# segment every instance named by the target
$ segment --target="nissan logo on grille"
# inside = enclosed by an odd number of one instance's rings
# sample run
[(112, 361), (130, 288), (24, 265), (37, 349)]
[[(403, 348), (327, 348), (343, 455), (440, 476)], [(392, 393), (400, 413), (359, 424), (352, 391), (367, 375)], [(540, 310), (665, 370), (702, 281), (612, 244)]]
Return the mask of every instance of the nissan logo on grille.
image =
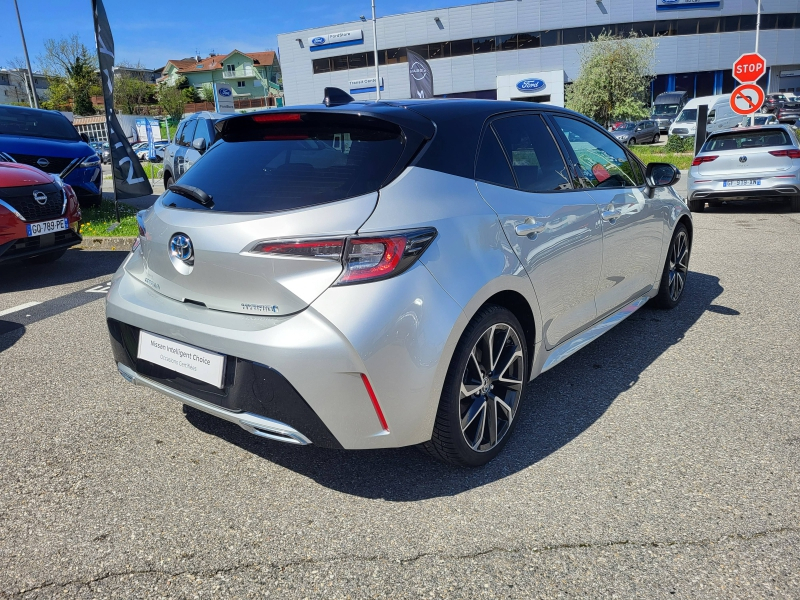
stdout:
[(50, 163), (50, 161), (45, 158), (41, 158), (37, 160), (37, 165), (42, 168), (46, 168)]
[(194, 261), (193, 245), (191, 239), (186, 235), (181, 233), (177, 233), (170, 239), (170, 254), (174, 257), (182, 261), (188, 265), (192, 265)]
[(48, 199), (47, 195), (43, 192), (38, 190), (33, 190), (33, 198), (38, 204), (43, 206), (47, 203)]

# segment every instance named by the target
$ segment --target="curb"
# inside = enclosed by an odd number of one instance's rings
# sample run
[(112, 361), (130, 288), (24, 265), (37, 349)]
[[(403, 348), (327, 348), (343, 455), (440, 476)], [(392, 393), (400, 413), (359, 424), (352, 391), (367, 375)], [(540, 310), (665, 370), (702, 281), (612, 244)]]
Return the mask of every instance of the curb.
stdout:
[(75, 246), (76, 249), (91, 251), (119, 251), (130, 252), (134, 242), (137, 238), (133, 236), (129, 237), (92, 237), (86, 236), (80, 245)]

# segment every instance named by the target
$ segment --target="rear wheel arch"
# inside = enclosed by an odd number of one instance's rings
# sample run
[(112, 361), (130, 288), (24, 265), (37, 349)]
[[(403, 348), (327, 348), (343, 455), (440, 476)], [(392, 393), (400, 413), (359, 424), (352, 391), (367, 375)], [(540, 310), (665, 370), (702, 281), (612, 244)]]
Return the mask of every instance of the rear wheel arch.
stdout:
[(684, 215), (676, 222), (675, 227), (682, 224), (686, 227), (689, 239), (690, 248), (692, 247), (693, 239), (693, 223), (691, 218), (687, 215)]
[(506, 290), (495, 294), (485, 301), (475, 314), (485, 307), (491, 305), (496, 305), (507, 309), (515, 316), (522, 326), (528, 349), (529, 363), (529, 368), (533, 363), (534, 351), (536, 343), (536, 324), (533, 312), (529, 302), (523, 295), (518, 292), (510, 290)]

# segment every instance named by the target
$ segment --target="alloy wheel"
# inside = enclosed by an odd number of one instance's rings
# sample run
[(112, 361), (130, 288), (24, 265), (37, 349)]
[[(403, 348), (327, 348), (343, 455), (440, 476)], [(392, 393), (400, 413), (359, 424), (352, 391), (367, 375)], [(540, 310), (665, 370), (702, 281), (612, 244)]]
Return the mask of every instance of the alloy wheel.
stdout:
[(481, 335), (471, 351), (461, 380), (459, 402), (461, 431), (466, 442), (473, 451), (486, 452), (495, 447), (506, 435), (516, 414), (524, 381), (524, 356), (519, 336), (511, 325), (500, 323), (491, 326)]
[(669, 291), (670, 297), (673, 302), (677, 301), (680, 297), (684, 289), (688, 271), (689, 255), (688, 236), (685, 231), (679, 231), (671, 243), (669, 257)]

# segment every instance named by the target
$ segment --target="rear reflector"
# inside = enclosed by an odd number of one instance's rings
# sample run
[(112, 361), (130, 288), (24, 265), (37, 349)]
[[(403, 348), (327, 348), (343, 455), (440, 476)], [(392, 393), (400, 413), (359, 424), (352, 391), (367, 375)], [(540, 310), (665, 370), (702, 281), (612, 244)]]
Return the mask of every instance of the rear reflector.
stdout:
[(254, 115), (252, 118), (253, 121), (259, 123), (275, 123), (298, 122), (302, 120), (302, 114), (298, 113), (275, 113), (277, 114)]
[(796, 149), (787, 149), (785, 150), (770, 151), (769, 153), (774, 156), (779, 157), (788, 157), (792, 159), (796, 159), (800, 158), (800, 150)]
[(389, 433), (389, 428), (373, 389), (366, 375), (365, 374), (361, 374), (362, 381), (369, 396), (378, 419), (383, 430)]
[(715, 155), (709, 156), (701, 156), (695, 157), (692, 162), (692, 166), (698, 166), (701, 164), (714, 161), (719, 157)]

